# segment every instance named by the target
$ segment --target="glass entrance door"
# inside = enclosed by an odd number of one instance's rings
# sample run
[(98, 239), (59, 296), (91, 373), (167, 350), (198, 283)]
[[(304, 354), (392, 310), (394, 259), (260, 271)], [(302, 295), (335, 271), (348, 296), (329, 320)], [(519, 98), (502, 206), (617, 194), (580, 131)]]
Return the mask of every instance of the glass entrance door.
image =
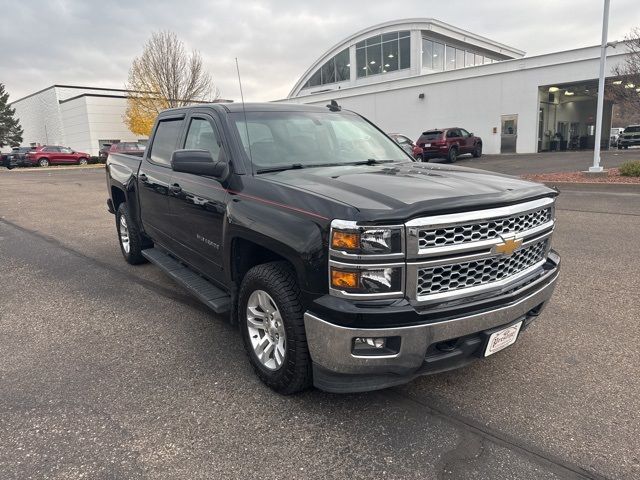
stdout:
[(517, 133), (517, 126), (518, 115), (501, 115), (501, 153), (516, 153)]

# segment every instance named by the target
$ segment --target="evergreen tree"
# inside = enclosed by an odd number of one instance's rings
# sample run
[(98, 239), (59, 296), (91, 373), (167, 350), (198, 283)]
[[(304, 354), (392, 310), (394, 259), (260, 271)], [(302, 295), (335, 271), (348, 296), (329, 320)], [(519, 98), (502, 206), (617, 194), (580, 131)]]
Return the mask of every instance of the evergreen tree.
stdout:
[(23, 139), (23, 130), (15, 116), (15, 110), (8, 105), (9, 94), (5, 90), (4, 84), (0, 83), (0, 147), (9, 146), (19, 146)]

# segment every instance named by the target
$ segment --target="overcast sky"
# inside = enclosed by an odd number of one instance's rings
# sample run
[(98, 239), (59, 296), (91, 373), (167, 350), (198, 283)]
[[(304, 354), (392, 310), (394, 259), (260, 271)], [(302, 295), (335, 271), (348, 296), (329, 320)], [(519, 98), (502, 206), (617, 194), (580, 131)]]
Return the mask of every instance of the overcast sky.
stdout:
[[(176, 32), (189, 48), (199, 50), (224, 98), (239, 99), (234, 57), (239, 58), (246, 101), (263, 101), (284, 98), (302, 73), (321, 55), (332, 46), (356, 31), (384, 21), (404, 18), (431, 17), (525, 51), (530, 55), (600, 44), (603, 0), (521, 0), (509, 2), (502, 0), (406, 0), (385, 1), (343, 0), (208, 0), (204, 1), (186, 0), (0, 0), (0, 81), (5, 84), (13, 100), (56, 83), (117, 88), (123, 88), (132, 58), (140, 54), (144, 43), (153, 30), (169, 29)], [(622, 39), (634, 25), (640, 25), (639, 0), (611, 0), (609, 40)]]

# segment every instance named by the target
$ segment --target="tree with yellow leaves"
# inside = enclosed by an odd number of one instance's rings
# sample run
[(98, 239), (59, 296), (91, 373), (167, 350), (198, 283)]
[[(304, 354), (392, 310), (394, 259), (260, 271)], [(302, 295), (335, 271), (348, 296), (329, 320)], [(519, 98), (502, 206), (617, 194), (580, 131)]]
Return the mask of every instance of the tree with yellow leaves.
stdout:
[(130, 68), (127, 85), (127, 108), (123, 120), (134, 134), (148, 136), (151, 132), (154, 121), (159, 112), (165, 109), (193, 104), (213, 101), (219, 97), (219, 91), (213, 84), (211, 76), (204, 68), (200, 54), (195, 50), (189, 55), (186, 51), (184, 45), (173, 32), (163, 31), (154, 33), (145, 45), (141, 56), (134, 59)]

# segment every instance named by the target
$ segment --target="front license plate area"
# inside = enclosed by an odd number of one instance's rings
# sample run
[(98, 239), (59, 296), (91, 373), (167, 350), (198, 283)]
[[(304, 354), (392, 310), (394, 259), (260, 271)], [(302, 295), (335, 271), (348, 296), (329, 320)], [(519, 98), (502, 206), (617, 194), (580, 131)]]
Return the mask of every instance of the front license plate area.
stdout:
[(516, 341), (523, 322), (521, 320), (520, 322), (493, 333), (489, 337), (484, 355), (486, 357), (506, 348), (511, 345)]
[(431, 147), (431, 144), (430, 143), (426, 143), (425, 146), (425, 147), (429, 148), (427, 147)]

